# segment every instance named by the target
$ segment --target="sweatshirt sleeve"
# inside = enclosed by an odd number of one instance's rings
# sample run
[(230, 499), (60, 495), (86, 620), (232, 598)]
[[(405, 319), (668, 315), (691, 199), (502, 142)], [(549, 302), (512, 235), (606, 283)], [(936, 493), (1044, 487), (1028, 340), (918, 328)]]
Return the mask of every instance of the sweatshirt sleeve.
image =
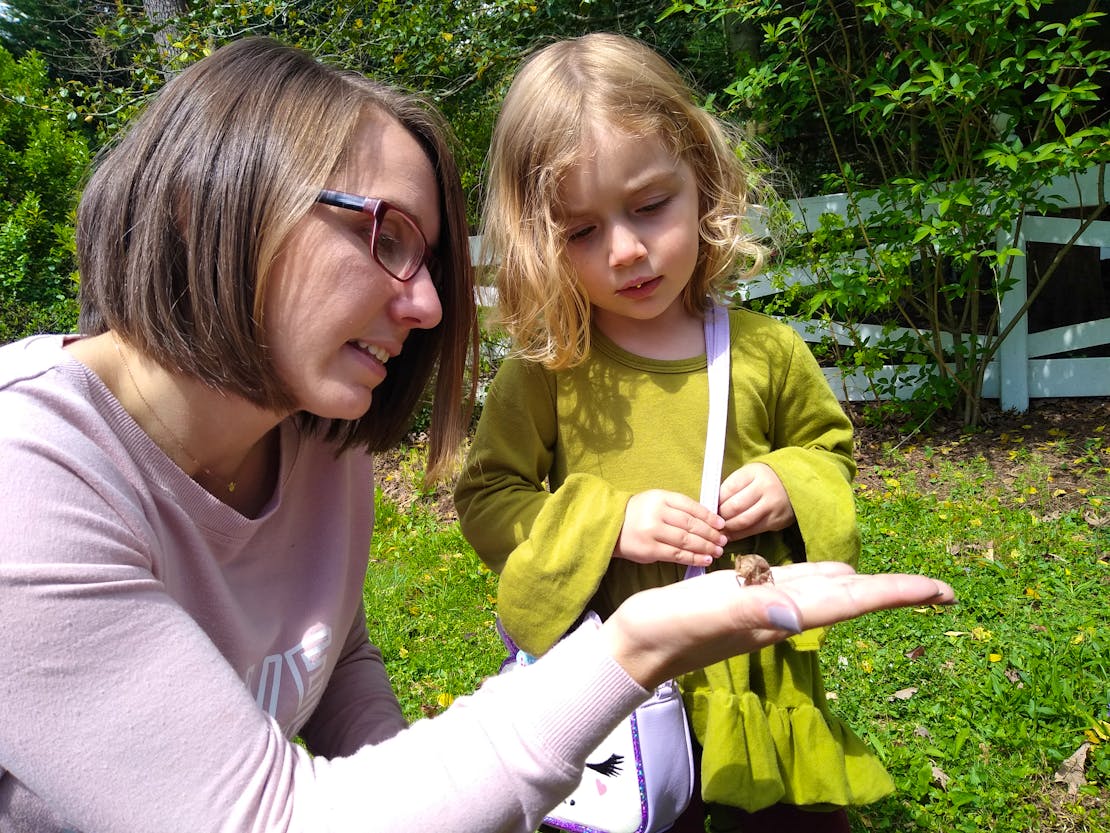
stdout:
[(313, 715), (299, 733), (312, 753), (329, 757), (350, 755), (364, 745), (376, 743), (393, 736), (407, 725), (387, 675), (381, 653), (369, 640), (364, 609), (360, 606), (358, 614), (349, 631), (341, 657), (329, 680), (328, 685)]
[(553, 493), (547, 488), (554, 464), (558, 426), (554, 377), (535, 364), (506, 359), (491, 386), (465, 466), (454, 493), (462, 532), (485, 563), (500, 575), (498, 610), (505, 628), (521, 648), (538, 655), (546, 651), (578, 620), (604, 576), (623, 523), (625, 507), (632, 494), (616, 489), (600, 477), (582, 473), (569, 475)]
[[(366, 729), (349, 716), (311, 725), (308, 735), (324, 754), (315, 756), (287, 738), (278, 723), (265, 712), (213, 640), (169, 593), (151, 565), (153, 533), (131, 481), (112, 462), (57, 441), (60, 425), (74, 422), (72, 402), (60, 402), (54, 423), (24, 417), (20, 430), (13, 429), (12, 399), (0, 388), (7, 418), (0, 421), (0, 674), (0, 796), (17, 794), (26, 810), (32, 797), (42, 818), (57, 816), (67, 829), (84, 833), (140, 833), (181, 829), (197, 833), (271, 833), (327, 831), (528, 831), (575, 786), (588, 753), (647, 695), (606, 652), (596, 630), (585, 627), (532, 667), (504, 675), (435, 718), (398, 732), (395, 704), (375, 650), (357, 645), (366, 635), (355, 622), (332, 684), (337, 698), (355, 677), (375, 679)], [(376, 733), (382, 740), (346, 756), (340, 754)], [(0, 803), (0, 829), (9, 829), (9, 808)], [(266, 621), (243, 619), (237, 628), (266, 628)], [(105, 430), (90, 423), (81, 436)], [(356, 740), (341, 737), (350, 730), (364, 735)]]

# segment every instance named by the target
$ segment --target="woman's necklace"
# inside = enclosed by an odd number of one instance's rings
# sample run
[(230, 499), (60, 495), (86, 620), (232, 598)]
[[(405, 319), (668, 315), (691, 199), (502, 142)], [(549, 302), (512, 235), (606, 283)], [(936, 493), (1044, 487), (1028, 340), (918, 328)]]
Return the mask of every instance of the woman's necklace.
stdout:
[[(178, 436), (160, 417), (143, 394), (137, 383), (124, 353), (118, 337), (113, 332), (112, 337), (117, 352), (133, 388), (147, 410), (165, 433), (176, 445), (182, 454), (203, 472), (211, 481), (222, 481), (210, 468), (203, 465), (185, 446)], [(234, 480), (226, 481), (226, 489), (230, 494), (235, 491), (238, 483)]]

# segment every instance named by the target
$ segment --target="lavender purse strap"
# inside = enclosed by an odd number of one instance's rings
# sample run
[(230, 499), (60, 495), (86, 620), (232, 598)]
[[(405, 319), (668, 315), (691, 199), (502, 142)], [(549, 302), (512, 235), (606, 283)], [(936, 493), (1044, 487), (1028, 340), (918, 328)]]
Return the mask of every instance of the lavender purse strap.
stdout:
[[(700, 503), (712, 512), (717, 511), (723, 461), (725, 425), (728, 404), (730, 349), (728, 310), (720, 305), (714, 305), (705, 317), (705, 338), (708, 374), (709, 398), (708, 421), (701, 487)], [(685, 578), (690, 578), (705, 573), (705, 568), (692, 565), (686, 569)]]

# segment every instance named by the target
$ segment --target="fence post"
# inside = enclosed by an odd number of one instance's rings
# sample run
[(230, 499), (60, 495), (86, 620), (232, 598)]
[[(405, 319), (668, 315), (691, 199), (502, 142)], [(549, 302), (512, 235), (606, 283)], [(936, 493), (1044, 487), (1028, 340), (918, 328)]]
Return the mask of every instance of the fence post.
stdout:
[[(1000, 388), (1000, 407), (1004, 410), (1028, 411), (1029, 403), (1028, 358), (1028, 313), (1022, 313), (1021, 318), (1000, 346), (999, 352)], [(997, 242), (997, 251), (1003, 251), (1012, 244), (1021, 251), (1021, 255), (1013, 259), (1011, 276), (1014, 282), (1012, 287), (1002, 296), (1000, 306), (999, 331), (1005, 329), (1019, 312), (1027, 297), (1027, 248), (1024, 232), (1020, 232), (1011, 240), (999, 230)]]

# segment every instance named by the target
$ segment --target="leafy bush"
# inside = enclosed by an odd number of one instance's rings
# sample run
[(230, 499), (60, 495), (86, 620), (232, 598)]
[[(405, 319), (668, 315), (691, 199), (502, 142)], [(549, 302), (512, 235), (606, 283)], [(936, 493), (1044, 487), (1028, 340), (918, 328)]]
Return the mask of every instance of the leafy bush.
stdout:
[[(819, 279), (790, 296), (791, 308), (825, 320), (845, 322), (856, 338), (844, 357), (848, 369), (927, 359), (931, 368), (919, 389), (930, 403), (959, 407), (970, 425), (978, 421), (985, 370), (1008, 332), (1007, 320), (1017, 321), (1058, 269), (1058, 261), (1037, 274), (1030, 268), (1028, 300), (1006, 320), (1000, 317), (1001, 298), (1013, 283), (1023, 215), (1051, 214), (1058, 201), (1049, 195), (1053, 184), (1110, 162), (1110, 116), (1107, 111), (1110, 52), (1095, 45), (1109, 30), (1100, 4), (1046, 0), (979, 0), (909, 3), (899, 0), (799, 0), (790, 4), (761, 0), (739, 4), (723, 0), (679, 1), (670, 11), (723, 20), (731, 27), (748, 31), (757, 45), (739, 56), (740, 76), (727, 90), (735, 115), (751, 120), (808, 192), (844, 192), (848, 199), (847, 220), (802, 230), (785, 254), (791, 263), (809, 268)], [(863, 323), (898, 326), (896, 337), (868, 342), (859, 332)], [(1105, 188), (1100, 187), (1071, 242), (1106, 208)], [(904, 379), (896, 379), (876, 392), (889, 397)]]
[(5, 91), (0, 100), (0, 311), (0, 338), (7, 340), (44, 329), (71, 330), (76, 321), (75, 308), (76, 281), (73, 218), (76, 190), (89, 162), (88, 145), (69, 107), (52, 93), (44, 62), (33, 52), (18, 61), (0, 47), (0, 87)]

